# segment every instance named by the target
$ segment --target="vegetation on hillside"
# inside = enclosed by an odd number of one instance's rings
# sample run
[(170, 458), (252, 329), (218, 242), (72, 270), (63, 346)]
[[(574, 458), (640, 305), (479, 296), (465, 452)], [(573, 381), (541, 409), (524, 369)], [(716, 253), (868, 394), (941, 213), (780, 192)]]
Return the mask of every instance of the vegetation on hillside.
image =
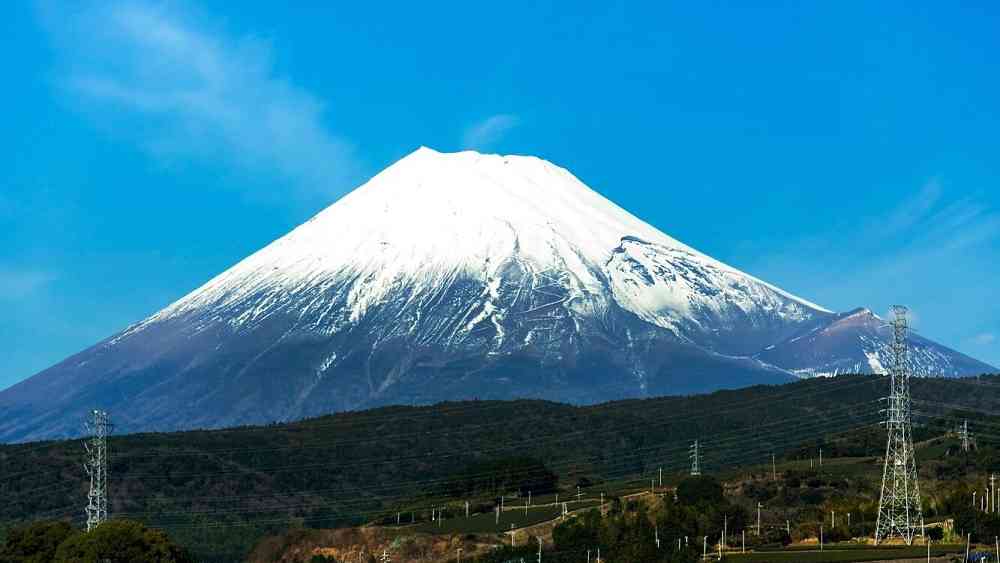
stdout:
[[(396, 519), (403, 512), (415, 523), (428, 522), (438, 507), (451, 514), (464, 510), (464, 499), (480, 512), (492, 511), (499, 495), (514, 497), (596, 490), (605, 482), (656, 477), (661, 467), (668, 482), (686, 469), (689, 441), (701, 440), (704, 472), (722, 474), (741, 468), (762, 477), (746, 493), (767, 505), (783, 503), (817, 512), (846, 502), (843, 483), (830, 475), (814, 476), (804, 472), (821, 447), (827, 457), (876, 456), (882, 447), (878, 398), (886, 393), (886, 380), (868, 376), (843, 376), (693, 396), (624, 401), (581, 407), (538, 401), (475, 401), (420, 407), (393, 407), (327, 416), (295, 423), (221, 430), (118, 436), (111, 438), (111, 513), (163, 529), (203, 561), (231, 561), (243, 557), (262, 535), (299, 527), (324, 528)], [(0, 446), (0, 528), (40, 518), (61, 518), (80, 523), (87, 485), (81, 466), (82, 450), (79, 440)], [(917, 435), (920, 441), (937, 438), (951, 430), (963, 411), (975, 412), (977, 425), (995, 424), (994, 419), (981, 413), (1000, 412), (1000, 377), (969, 380), (928, 379), (913, 381), (915, 414), (924, 425)], [(995, 465), (995, 458), (966, 459), (941, 451), (944, 464), (925, 467), (941, 477), (965, 475)], [(801, 461), (800, 487), (776, 488), (764, 482), (771, 453), (780, 461)], [(980, 452), (998, 441), (986, 431), (977, 433)], [(870, 484), (847, 481), (852, 491), (871, 497)], [(870, 507), (857, 506), (858, 514), (870, 512)]]
[(92, 531), (86, 533), (72, 528), (68, 523), (60, 521), (40, 521), (11, 529), (0, 549), (0, 563), (194, 563), (184, 548), (177, 546), (162, 531), (149, 528), (138, 522), (117, 519), (105, 522)]

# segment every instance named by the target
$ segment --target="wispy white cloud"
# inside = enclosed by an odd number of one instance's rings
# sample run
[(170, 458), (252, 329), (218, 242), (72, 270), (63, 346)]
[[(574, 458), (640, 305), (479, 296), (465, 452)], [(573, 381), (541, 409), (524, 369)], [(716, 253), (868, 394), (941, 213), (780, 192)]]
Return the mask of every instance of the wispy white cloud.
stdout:
[(997, 339), (997, 334), (989, 332), (985, 332), (977, 335), (972, 338), (971, 341), (973, 344), (981, 346), (987, 346), (996, 343)]
[[(1000, 244), (1000, 211), (984, 203), (983, 199), (972, 195), (948, 199), (939, 181), (935, 179), (928, 182), (913, 197), (900, 201), (895, 207), (859, 220), (852, 218), (843, 225), (823, 225), (829, 228), (790, 242), (782, 248), (759, 257), (762, 270), (805, 271), (817, 279), (829, 279), (841, 288), (850, 279), (857, 279), (859, 283), (879, 287), (894, 279), (904, 279), (908, 276), (918, 279), (933, 275), (947, 275), (948, 265), (960, 260), (973, 260), (990, 253), (992, 247)], [(835, 276), (828, 275), (832, 271), (838, 272)]]
[(13, 300), (25, 298), (43, 289), (58, 278), (53, 272), (31, 269), (22, 269), (0, 266), (0, 300)]
[(887, 217), (878, 221), (876, 228), (881, 235), (889, 234), (893, 235), (906, 231), (925, 218), (931, 212), (942, 197), (942, 188), (940, 182), (936, 177), (926, 182), (915, 196), (902, 202), (894, 209), (890, 210)]
[(463, 147), (469, 149), (482, 150), (490, 148), (503, 138), (506, 134), (520, 123), (520, 119), (515, 114), (495, 114), (474, 124), (465, 131), (462, 141)]
[(931, 273), (946, 274), (948, 266), (961, 258), (971, 258), (982, 255), (981, 251), (1000, 241), (1000, 212), (970, 197), (951, 202), (939, 204), (933, 210), (929, 210), (924, 219), (900, 232), (901, 243), (890, 248), (876, 248), (880, 238), (873, 238), (874, 244), (870, 241), (858, 241), (870, 248), (874, 246), (871, 259), (873, 279), (902, 279), (908, 276), (923, 276)]
[(1000, 249), (1000, 211), (987, 194), (963, 190), (942, 181), (930, 180), (910, 197), (887, 209), (873, 209), (865, 216), (846, 217), (839, 224), (817, 224), (810, 236), (786, 241), (780, 248), (758, 247), (745, 266), (748, 271), (824, 305), (839, 310), (865, 306), (881, 311), (896, 303), (907, 305), (915, 312), (912, 319), (915, 328), (925, 335), (974, 355), (984, 355), (983, 360), (996, 364), (1000, 356), (969, 338), (972, 327), (1000, 321), (1000, 303), (994, 297), (1000, 266), (995, 259)]
[(250, 174), (270, 174), (306, 194), (333, 195), (343, 191), (346, 182), (354, 180), (360, 169), (349, 142), (332, 132), (324, 120), (324, 104), (319, 98), (280, 75), (272, 61), (268, 44), (259, 38), (236, 36), (211, 26), (211, 18), (178, 8), (176, 3), (131, 2), (96, 2), (83, 9), (44, 4), (40, 12), (56, 47), (60, 66), (59, 83), (103, 125), (135, 137), (148, 150), (163, 157), (196, 156), (220, 162)]

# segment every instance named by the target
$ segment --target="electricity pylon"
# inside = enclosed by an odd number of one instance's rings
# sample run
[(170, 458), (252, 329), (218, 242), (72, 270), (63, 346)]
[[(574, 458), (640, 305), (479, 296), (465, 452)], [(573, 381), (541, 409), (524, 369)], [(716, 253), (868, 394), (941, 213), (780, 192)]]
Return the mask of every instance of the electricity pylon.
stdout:
[(90, 479), (90, 487), (88, 495), (88, 504), (86, 508), (87, 522), (87, 531), (89, 532), (108, 519), (108, 457), (107, 438), (111, 427), (108, 414), (104, 411), (94, 409), (91, 413), (91, 417), (85, 423), (85, 429), (88, 435), (84, 442), (86, 457), (85, 469)]
[(890, 394), (887, 399), (886, 418), (887, 440), (882, 483), (875, 537), (875, 544), (894, 535), (900, 536), (907, 545), (911, 545), (915, 534), (923, 532), (923, 519), (912, 437), (907, 341), (908, 325), (906, 307), (894, 306), (891, 326), (893, 330), (892, 355), (892, 364), (889, 375), (890, 383)]
[(969, 439), (968, 424), (967, 419), (963, 421), (963, 424), (959, 428), (959, 437), (961, 441), (962, 445), (962, 449), (965, 453), (969, 451)]
[(699, 441), (695, 440), (690, 448), (691, 452), (690, 457), (692, 461), (690, 473), (691, 476), (701, 476), (700, 463), (700, 450)]

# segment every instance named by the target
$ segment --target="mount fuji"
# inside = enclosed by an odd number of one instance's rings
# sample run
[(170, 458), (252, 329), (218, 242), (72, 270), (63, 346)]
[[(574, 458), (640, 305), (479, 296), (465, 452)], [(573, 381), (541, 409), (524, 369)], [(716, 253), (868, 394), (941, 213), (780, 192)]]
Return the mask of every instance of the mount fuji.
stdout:
[[(317, 215), (156, 314), (0, 393), (0, 440), (14, 441), (78, 435), (83, 414), (96, 407), (110, 410), (120, 431), (170, 430), (272, 422), (388, 404), (420, 404), (459, 399), (532, 397), (579, 403), (710, 390), (842, 372), (881, 372), (888, 363), (888, 331), (879, 317), (864, 309), (840, 315), (720, 262), (660, 232), (591, 190), (565, 169), (534, 157), (438, 152), (421, 147)], [(994, 371), (992, 367), (915, 335), (911, 340), (911, 364), (917, 374), (955, 376)]]

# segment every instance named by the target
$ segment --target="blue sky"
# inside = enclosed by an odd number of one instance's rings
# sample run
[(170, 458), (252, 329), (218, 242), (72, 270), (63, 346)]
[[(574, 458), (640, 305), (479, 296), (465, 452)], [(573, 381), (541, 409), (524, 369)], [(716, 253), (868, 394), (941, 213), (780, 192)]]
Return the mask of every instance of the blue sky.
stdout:
[(833, 2), (829, 3), (449, 3), (243, 3), (112, 2), (7, 4), (0, 42), (6, 61), (0, 149), (6, 156), (0, 178), (0, 388), (14, 383), (151, 314), (311, 216), (357, 184), (422, 144), (444, 151), (464, 149), (539, 155), (568, 168), (589, 185), (662, 230), (726, 262), (835, 310), (866, 306), (882, 313), (895, 301), (912, 306), (921, 333), (1000, 366), (1000, 136), (1000, 8), (994, 3)]

